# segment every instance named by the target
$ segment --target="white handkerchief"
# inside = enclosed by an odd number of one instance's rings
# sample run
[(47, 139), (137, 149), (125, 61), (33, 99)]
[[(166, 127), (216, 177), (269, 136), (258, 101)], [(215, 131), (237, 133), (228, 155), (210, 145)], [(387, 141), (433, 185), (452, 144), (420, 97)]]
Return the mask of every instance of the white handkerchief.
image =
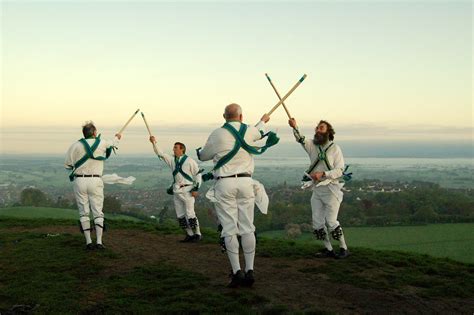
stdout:
[(111, 174), (107, 174), (102, 176), (102, 179), (105, 184), (120, 184), (131, 185), (136, 179), (135, 177), (131, 176), (124, 178), (119, 176), (115, 173)]
[(268, 213), (269, 202), (269, 198), (267, 194), (263, 185), (258, 181), (257, 180), (253, 180), (253, 184), (255, 196), (255, 203), (259, 209), (261, 213), (266, 214)]

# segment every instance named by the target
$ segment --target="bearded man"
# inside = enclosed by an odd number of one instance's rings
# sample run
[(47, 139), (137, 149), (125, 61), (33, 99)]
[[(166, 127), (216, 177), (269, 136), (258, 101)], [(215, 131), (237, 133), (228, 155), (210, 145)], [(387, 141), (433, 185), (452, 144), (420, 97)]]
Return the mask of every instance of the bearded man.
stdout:
[[(337, 219), (340, 206), (343, 199), (342, 184), (338, 181), (343, 177), (344, 167), (344, 160), (342, 152), (339, 146), (333, 142), (335, 133), (334, 129), (328, 121), (321, 120), (315, 129), (315, 134), (313, 139), (309, 140), (302, 136), (297, 131), (297, 121), (293, 118), (289, 120), (289, 124), (294, 130), (294, 134), (296, 139), (303, 147), (308, 154), (311, 162), (311, 166), (306, 173), (307, 179), (313, 181), (313, 185), (311, 185), (313, 191), (311, 199), (313, 232), (316, 238), (323, 241), (325, 248), (315, 255), (319, 258), (335, 258), (339, 259), (348, 257), (349, 253), (341, 225)], [(328, 236), (329, 232), (335, 240), (340, 242), (340, 248), (338, 253), (334, 252), (333, 248)]]

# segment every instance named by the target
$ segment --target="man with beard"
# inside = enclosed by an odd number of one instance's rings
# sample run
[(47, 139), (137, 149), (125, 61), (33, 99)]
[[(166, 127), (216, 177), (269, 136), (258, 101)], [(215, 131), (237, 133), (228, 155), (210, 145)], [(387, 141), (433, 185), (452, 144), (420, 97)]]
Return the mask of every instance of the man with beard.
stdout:
[[(319, 258), (346, 258), (349, 254), (342, 229), (337, 219), (340, 205), (343, 198), (342, 188), (343, 184), (338, 181), (343, 177), (344, 163), (342, 152), (339, 146), (333, 142), (335, 133), (334, 129), (328, 121), (321, 120), (315, 130), (314, 140), (307, 140), (304, 136), (300, 136), (298, 132), (294, 132), (295, 138), (303, 147), (310, 157), (311, 165), (306, 173), (310, 176), (313, 183), (312, 187), (313, 191), (311, 199), (313, 232), (316, 238), (323, 241), (325, 248), (315, 255)], [(340, 241), (340, 249), (337, 255), (334, 251), (328, 236), (328, 231), (334, 239)], [(293, 118), (289, 120), (289, 124), (295, 131), (297, 128), (296, 120)]]

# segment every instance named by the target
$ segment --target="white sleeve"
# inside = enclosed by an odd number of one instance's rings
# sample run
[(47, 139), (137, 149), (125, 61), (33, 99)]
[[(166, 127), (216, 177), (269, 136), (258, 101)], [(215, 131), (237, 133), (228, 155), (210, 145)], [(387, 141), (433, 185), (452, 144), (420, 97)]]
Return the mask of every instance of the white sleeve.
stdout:
[(117, 137), (113, 137), (115, 138), (112, 140), (105, 140), (106, 148), (114, 147), (118, 147), (118, 145), (120, 141)]
[(343, 176), (344, 166), (344, 161), (343, 157), (342, 152), (339, 146), (335, 146), (333, 155), (334, 153), (333, 169), (325, 172), (325, 177), (329, 179), (335, 179), (339, 178)]
[(200, 172), (198, 164), (194, 160), (190, 160), (193, 162), (191, 164), (190, 162), (191, 169), (191, 173), (193, 177), (194, 184), (194, 188), (195, 190), (199, 189), (202, 183), (202, 175)]
[(173, 157), (170, 155), (163, 152), (155, 143), (153, 146), (154, 151), (158, 157), (162, 160), (171, 168), (173, 168), (172, 161), (173, 163)]
[(296, 141), (301, 144), (306, 152), (311, 156), (311, 152), (315, 149), (315, 147), (312, 141), (307, 139), (306, 138), (306, 137), (301, 135), (298, 130), (293, 129), (293, 133)]
[(65, 163), (64, 162), (65, 168), (70, 170), (74, 168), (73, 167), (75, 163), (76, 162), (74, 158), (75, 144), (71, 145), (66, 154)]
[(263, 136), (266, 132), (265, 124), (264, 122), (260, 120), (255, 126), (255, 127), (257, 131), (253, 136), (253, 140), (256, 141), (257, 141), (263, 138)]
[(213, 159), (213, 158), (217, 152), (215, 152), (215, 147), (214, 140), (215, 134), (215, 130), (208, 138), (206, 143), (202, 149), (198, 149), (198, 159), (201, 161), (207, 161)]

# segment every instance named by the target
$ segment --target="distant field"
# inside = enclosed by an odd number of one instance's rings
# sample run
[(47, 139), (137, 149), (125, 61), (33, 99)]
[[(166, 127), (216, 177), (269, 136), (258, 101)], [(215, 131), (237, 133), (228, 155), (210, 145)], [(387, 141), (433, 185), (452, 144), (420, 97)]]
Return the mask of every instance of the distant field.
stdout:
[[(17, 218), (41, 218), (64, 219), (78, 219), (78, 210), (70, 209), (49, 208), (43, 207), (13, 207), (9, 208), (0, 208), (0, 216), (5, 216)], [(105, 216), (110, 219), (132, 221), (137, 222), (142, 221), (136, 218), (124, 215), (120, 215), (108, 214), (106, 212)]]
[[(375, 227), (345, 228), (346, 240), (349, 246), (362, 247), (381, 250), (396, 250), (426, 254), (437, 257), (447, 257), (461, 262), (474, 263), (474, 223), (460, 223), (458, 224), (432, 224), (424, 226)], [(259, 233), (260, 236), (268, 238), (286, 238), (286, 232), (280, 230)], [(306, 241), (314, 240), (312, 234), (308, 233), (303, 233), (297, 240)]]

